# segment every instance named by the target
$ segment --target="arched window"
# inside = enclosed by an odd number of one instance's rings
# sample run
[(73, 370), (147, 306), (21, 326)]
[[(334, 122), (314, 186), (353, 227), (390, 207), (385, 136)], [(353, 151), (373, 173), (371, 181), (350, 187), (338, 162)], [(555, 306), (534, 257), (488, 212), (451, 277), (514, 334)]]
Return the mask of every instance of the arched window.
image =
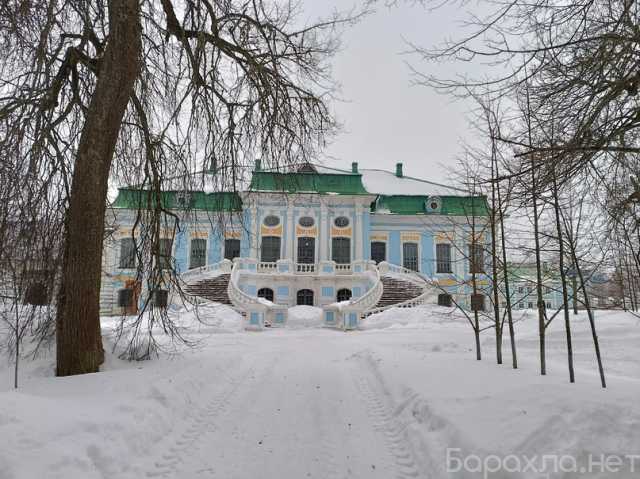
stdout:
[(349, 289), (345, 288), (337, 291), (337, 301), (340, 302), (346, 301), (350, 300), (352, 296), (352, 291)]
[(297, 292), (297, 305), (303, 305), (314, 306), (314, 294), (312, 290), (306, 289), (302, 289)]
[(262, 288), (258, 290), (257, 295), (258, 297), (263, 298), (269, 301), (273, 302), (274, 300), (274, 292), (272, 289), (268, 288)]
[(261, 262), (275, 262), (280, 259), (281, 238), (276, 236), (263, 236), (261, 243)]

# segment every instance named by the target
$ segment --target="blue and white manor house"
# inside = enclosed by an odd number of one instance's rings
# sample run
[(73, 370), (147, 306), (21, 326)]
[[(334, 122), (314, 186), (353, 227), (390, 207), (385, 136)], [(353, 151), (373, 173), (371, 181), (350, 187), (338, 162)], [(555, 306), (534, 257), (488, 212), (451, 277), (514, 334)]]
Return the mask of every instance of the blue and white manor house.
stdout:
[[(308, 163), (290, 171), (264, 170), (257, 160), (248, 185), (242, 192), (163, 191), (164, 206), (181, 219), (179, 231), (167, 231), (159, 245), (160, 255), (173, 262), (190, 295), (227, 304), (244, 314), (248, 328), (277, 327), (286, 324), (288, 308), (297, 305), (322, 307), (326, 326), (353, 329), (370, 314), (395, 306), (408, 307), (431, 302), (450, 307), (453, 303), (476, 309), (488, 308), (490, 282), (485, 271), (485, 253), (488, 249), (487, 204), (484, 196), (470, 196), (461, 190), (405, 175), (402, 163), (397, 164), (394, 172), (372, 169), (360, 169), (354, 162), (349, 170), (333, 169)], [(145, 284), (136, 281), (135, 222), (139, 190), (121, 187), (108, 215), (112, 218), (111, 233), (105, 241), (100, 311), (105, 315), (136, 314), (145, 296), (140, 293)]]

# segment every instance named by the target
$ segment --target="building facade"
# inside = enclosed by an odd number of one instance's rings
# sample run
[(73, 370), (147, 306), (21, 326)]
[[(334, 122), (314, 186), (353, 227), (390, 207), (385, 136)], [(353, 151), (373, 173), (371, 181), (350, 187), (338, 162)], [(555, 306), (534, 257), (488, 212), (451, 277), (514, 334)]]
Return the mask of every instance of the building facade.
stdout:
[[(190, 278), (215, 269), (237, 270), (232, 280), (242, 296), (259, 297), (282, 306), (305, 304), (321, 307), (362, 297), (376, 288), (375, 276), (380, 274), (378, 265), (395, 267), (398, 271), (413, 272), (436, 285), (440, 303), (447, 303), (446, 294), (454, 295), (460, 303), (470, 304), (470, 278), (475, 277), (481, 288), (488, 288), (488, 279), (484, 272), (484, 252), (489, 239), (486, 229), (486, 199), (466, 195), (460, 190), (404, 175), (401, 164), (396, 164), (396, 171), (360, 170), (355, 162), (350, 170), (338, 170), (307, 164), (294, 171), (283, 172), (263, 170), (257, 161), (248, 187), (240, 193), (207, 193), (200, 191), (166, 191), (161, 201), (181, 220), (179, 228), (166, 228), (161, 237), (158, 254), (174, 264), (177, 271)], [(112, 208), (113, 228), (105, 244), (102, 295), (103, 314), (122, 314), (124, 297), (137, 297), (135, 245), (135, 219), (139, 206), (140, 190), (122, 188)], [(130, 310), (140, 306), (133, 300)]]

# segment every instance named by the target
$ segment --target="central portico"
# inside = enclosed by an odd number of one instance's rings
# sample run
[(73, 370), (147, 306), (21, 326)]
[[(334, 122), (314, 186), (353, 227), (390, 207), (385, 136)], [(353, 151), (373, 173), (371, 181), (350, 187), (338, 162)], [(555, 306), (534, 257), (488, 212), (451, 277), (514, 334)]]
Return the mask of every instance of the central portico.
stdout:
[[(244, 240), (250, 247), (247, 255), (235, 261), (242, 263), (241, 290), (286, 305), (304, 304), (320, 306), (359, 296), (369, 288), (369, 282), (365, 272), (368, 268), (370, 209), (377, 196), (368, 193), (363, 187), (355, 164), (353, 174), (318, 174), (314, 171), (284, 174), (256, 171), (248, 191), (241, 193), (242, 203), (246, 206)], [(272, 273), (266, 279), (262, 273)]]

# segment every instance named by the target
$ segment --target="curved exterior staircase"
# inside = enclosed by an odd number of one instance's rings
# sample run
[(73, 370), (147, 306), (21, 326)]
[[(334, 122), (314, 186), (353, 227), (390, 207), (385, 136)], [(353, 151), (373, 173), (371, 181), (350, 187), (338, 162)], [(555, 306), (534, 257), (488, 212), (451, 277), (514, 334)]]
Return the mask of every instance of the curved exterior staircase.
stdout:
[(418, 297), (423, 294), (424, 288), (419, 286), (413, 282), (401, 279), (391, 276), (386, 275), (381, 277), (381, 281), (383, 286), (383, 293), (375, 307), (376, 308), (381, 308), (406, 302)]
[[(365, 293), (346, 302), (323, 305), (324, 322), (326, 326), (346, 329), (355, 329), (360, 321), (371, 315), (394, 307), (407, 308), (435, 301), (434, 289), (430, 281), (419, 273), (385, 262), (376, 265), (372, 261), (362, 262), (359, 271), (368, 271), (374, 274), (368, 276), (370, 283)], [(257, 271), (256, 263), (253, 268), (248, 268), (242, 262), (248, 263), (256, 260), (242, 259), (233, 264), (227, 260), (182, 274), (185, 292), (195, 297), (229, 305), (244, 315), (247, 321), (247, 329), (262, 329), (265, 324), (273, 326), (283, 326), (286, 321), (288, 306), (283, 304), (276, 304), (246, 293), (239, 287), (239, 278), (243, 271)], [(271, 271), (264, 274), (278, 274)]]
[(185, 288), (185, 292), (191, 295), (224, 304), (233, 305), (228, 295), (228, 287), (231, 274), (221, 274), (211, 278), (200, 279), (188, 284)]

